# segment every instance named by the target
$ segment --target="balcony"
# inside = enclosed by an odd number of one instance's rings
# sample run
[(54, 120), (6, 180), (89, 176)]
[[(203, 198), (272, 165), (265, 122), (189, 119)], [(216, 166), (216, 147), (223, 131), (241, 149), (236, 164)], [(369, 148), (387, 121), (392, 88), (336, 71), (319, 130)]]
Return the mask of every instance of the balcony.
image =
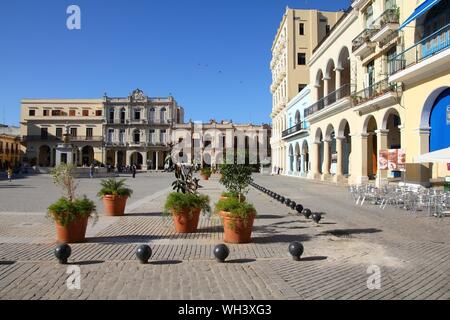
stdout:
[(344, 98), (349, 97), (351, 93), (352, 86), (350, 84), (346, 84), (337, 90), (331, 93), (325, 97), (321, 99), (305, 110), (304, 113), (305, 118), (311, 116), (324, 109), (325, 109), (330, 106), (335, 104)]
[(449, 69), (450, 61), (450, 50), (447, 49), (450, 47), (450, 24), (447, 25), (404, 51), (389, 61), (389, 66), (390, 82), (403, 82), (409, 84), (416, 83), (433, 75)]
[(394, 105), (398, 102), (402, 93), (401, 91), (401, 87), (394, 83), (390, 83), (387, 78), (383, 80), (368, 87), (352, 95), (352, 101), (354, 106), (356, 106), (355, 111), (361, 114), (367, 112), (380, 109)]
[(294, 126), (282, 132), (282, 138), (285, 139), (296, 134), (303, 133), (307, 131), (307, 129), (305, 123), (306, 122), (300, 122)]
[(103, 137), (101, 136), (76, 136), (74, 137), (70, 137), (70, 142), (101, 142), (103, 141)]
[[(44, 142), (42, 141), (49, 142), (62, 142), (63, 138), (62, 137), (52, 136), (35, 136), (31, 135), (29, 136), (23, 136), (23, 142)], [(70, 138), (70, 142), (101, 142), (103, 141), (103, 137), (101, 136), (71, 136)]]
[(388, 9), (378, 18), (373, 22), (373, 26), (379, 31), (374, 34), (371, 38), (371, 42), (384, 42), (388, 37), (392, 37), (392, 32), (398, 35), (399, 21), (400, 14), (398, 8), (394, 8), (392, 9)]
[(356, 37), (352, 42), (352, 51), (355, 56), (359, 56), (362, 60), (363, 59), (375, 51), (376, 43), (372, 42), (371, 39), (375, 34), (379, 32), (379, 30), (377, 26), (372, 25), (371, 27), (367, 28)]

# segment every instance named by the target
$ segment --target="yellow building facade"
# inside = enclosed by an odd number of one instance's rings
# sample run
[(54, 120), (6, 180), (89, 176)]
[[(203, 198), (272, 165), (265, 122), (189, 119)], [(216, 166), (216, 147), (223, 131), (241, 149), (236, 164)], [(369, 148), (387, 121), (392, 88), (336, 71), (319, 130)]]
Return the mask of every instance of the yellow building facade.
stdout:
[(10, 167), (14, 167), (20, 164), (21, 158), (21, 149), (19, 133), (16, 129), (0, 125), (0, 171), (4, 171)]
[[(404, 181), (428, 185), (450, 175), (447, 164), (417, 164), (418, 155), (450, 147), (450, 109), (449, 104), (450, 62), (449, 1), (369, 0), (354, 0), (345, 15), (319, 47), (315, 49), (309, 64), (313, 103), (305, 112), (305, 116), (310, 125), (311, 160), (309, 178), (338, 183), (361, 184), (373, 180), (379, 185), (403, 176)], [(420, 11), (420, 16), (413, 18)]]

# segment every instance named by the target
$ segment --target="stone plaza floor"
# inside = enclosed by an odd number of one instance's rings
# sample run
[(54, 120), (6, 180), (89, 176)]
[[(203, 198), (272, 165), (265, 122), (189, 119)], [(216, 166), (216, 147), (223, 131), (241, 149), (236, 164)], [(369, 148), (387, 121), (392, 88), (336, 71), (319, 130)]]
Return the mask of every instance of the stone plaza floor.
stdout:
[[(201, 218), (198, 234), (176, 235), (170, 220), (162, 218), (161, 210), (172, 179), (172, 174), (153, 173), (140, 175), (135, 179), (128, 178), (127, 182), (135, 191), (124, 217), (114, 218), (102, 216), (102, 204), (97, 200), (100, 217), (95, 226), (89, 225), (87, 243), (72, 245), (72, 254), (69, 263), (81, 267), (81, 290), (68, 290), (66, 283), (68, 277), (67, 266), (59, 265), (53, 255), (55, 230), (52, 222), (45, 217), (45, 208), (60, 196), (49, 176), (34, 176), (12, 182), (0, 181), (0, 299), (176, 299), (180, 300), (295, 299), (450, 299), (450, 220), (428, 217), (423, 213), (411, 214), (405, 211), (389, 208), (384, 211), (373, 205), (356, 206), (352, 201), (347, 189), (293, 178), (255, 175), (255, 182), (284, 195), (314, 211), (324, 213), (324, 219), (319, 225), (296, 214), (255, 189), (250, 189), (248, 200), (254, 203), (259, 215), (254, 227), (253, 244), (230, 245), (231, 254), (226, 264), (215, 263), (212, 252), (214, 245), (222, 243), (223, 229), (219, 220), (214, 216)], [(213, 206), (222, 191), (216, 176), (209, 181), (202, 181), (201, 192), (210, 195)], [(150, 265), (140, 265), (135, 258), (135, 249), (142, 243), (150, 245), (153, 251)], [(287, 250), (289, 243), (296, 240), (304, 244), (305, 252), (300, 262), (293, 261)], [(92, 199), (96, 197), (99, 180), (80, 180), (80, 190)], [(381, 285), (379, 289), (369, 289), (367, 283), (374, 265), (381, 271)]]

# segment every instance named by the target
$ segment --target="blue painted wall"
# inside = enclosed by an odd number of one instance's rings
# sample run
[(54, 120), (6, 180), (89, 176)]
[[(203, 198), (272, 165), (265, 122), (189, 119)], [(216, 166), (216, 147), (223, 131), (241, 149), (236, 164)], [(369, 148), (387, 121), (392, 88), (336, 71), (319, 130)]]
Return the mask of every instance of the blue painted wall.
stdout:
[(430, 122), (431, 131), (430, 140), (430, 152), (443, 149), (450, 147), (450, 88), (444, 91), (437, 99), (431, 113)]

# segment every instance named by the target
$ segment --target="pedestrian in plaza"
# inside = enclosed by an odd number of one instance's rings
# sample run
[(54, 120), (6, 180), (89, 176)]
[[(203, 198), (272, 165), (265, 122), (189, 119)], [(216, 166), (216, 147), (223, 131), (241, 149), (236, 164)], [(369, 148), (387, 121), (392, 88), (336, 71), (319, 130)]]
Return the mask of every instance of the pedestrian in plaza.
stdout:
[(133, 165), (131, 169), (132, 171), (132, 175), (134, 179), (136, 176), (136, 172), (137, 168), (136, 165)]
[(7, 174), (9, 182), (12, 182), (12, 179), (13, 171), (11, 167), (10, 166), (7, 170)]
[(91, 164), (90, 168), (89, 169), (89, 174), (91, 179), (94, 178), (94, 171), (95, 169), (94, 164)]

